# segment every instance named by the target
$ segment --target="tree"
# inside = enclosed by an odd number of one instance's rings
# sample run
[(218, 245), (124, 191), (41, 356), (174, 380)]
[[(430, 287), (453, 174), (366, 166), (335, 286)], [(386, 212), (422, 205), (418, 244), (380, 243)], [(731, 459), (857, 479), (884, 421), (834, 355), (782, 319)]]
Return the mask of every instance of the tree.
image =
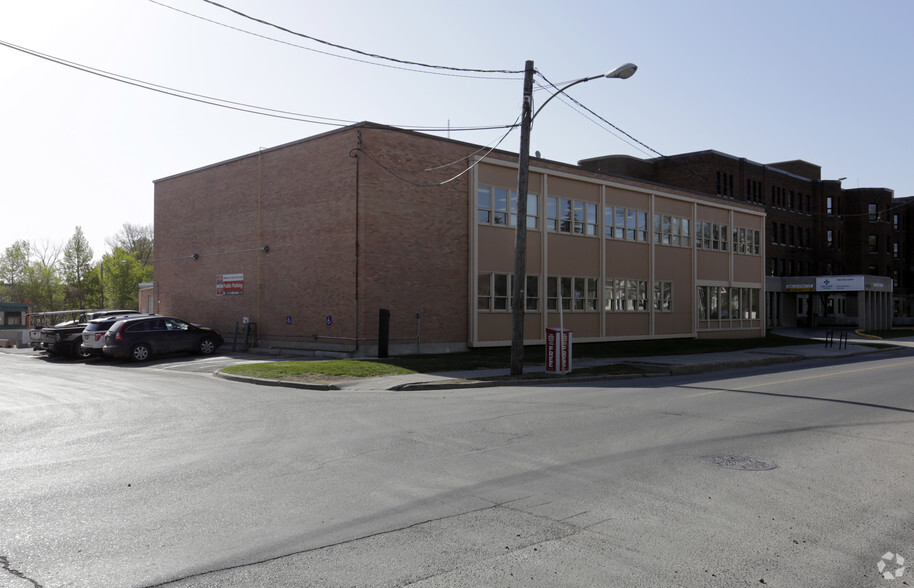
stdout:
[(106, 244), (113, 250), (120, 249), (131, 255), (144, 267), (150, 266), (153, 261), (154, 232), (152, 225), (136, 225), (129, 223), (125, 223), (120, 231), (114, 236), (106, 239)]
[(139, 309), (138, 290), (139, 283), (152, 281), (152, 265), (144, 266), (137, 258), (135, 254), (116, 247), (111, 253), (104, 255), (99, 265), (98, 277), (104, 276), (102, 286), (104, 290), (104, 306), (114, 309)]
[(81, 228), (77, 226), (74, 234), (64, 248), (61, 268), (66, 286), (66, 299), (76, 307), (81, 308), (85, 307), (88, 293), (88, 286), (87, 279), (92, 267), (93, 251)]
[(6, 286), (0, 293), (0, 298), (4, 297), (4, 293), (11, 301), (18, 301), (28, 297), (23, 290), (23, 285), (26, 269), (30, 266), (31, 246), (26, 240), (20, 240), (7, 247), (3, 255), (0, 259), (0, 284)]

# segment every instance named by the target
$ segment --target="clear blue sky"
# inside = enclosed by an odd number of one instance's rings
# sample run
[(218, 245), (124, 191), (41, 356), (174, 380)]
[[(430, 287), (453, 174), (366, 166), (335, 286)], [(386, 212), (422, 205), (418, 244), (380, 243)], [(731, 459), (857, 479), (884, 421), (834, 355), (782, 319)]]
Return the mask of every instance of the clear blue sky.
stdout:
[[(894, 189), (897, 197), (914, 195), (910, 162), (914, 159), (914, 73), (913, 1), (862, 2), (845, 0), (740, 2), (724, 1), (501, 1), (425, 2), (400, 0), (335, 2), (223, 0), (224, 5), (293, 30), (340, 45), (409, 61), (468, 68), (521, 70), (528, 59), (554, 84), (604, 72), (630, 60), (641, 68), (630, 80), (598, 80), (576, 87), (570, 94), (601, 116), (664, 155), (711, 148), (762, 163), (799, 158), (821, 165), (824, 178), (846, 177), (844, 187), (881, 186)], [(352, 122), (365, 120), (405, 127), (508, 125), (519, 115), (522, 84), (519, 74), (483, 79), (382, 67), (390, 62), (367, 59), (259, 24), (200, 0), (51, 0), (0, 3), (0, 40), (86, 66), (191, 93), (263, 107)], [(153, 180), (336, 128), (250, 114), (180, 99), (99, 77), (0, 46), (0, 197), (4, 206), (0, 251), (18, 239), (63, 244), (82, 225), (97, 258), (123, 223), (153, 223)], [(531, 147), (551, 159), (568, 162), (611, 153), (652, 156), (653, 152), (636, 148), (556, 99), (535, 121)], [(451, 137), (483, 145), (496, 143), (503, 131), (451, 132)], [(276, 40), (255, 36), (178, 12), (174, 8)], [(520, 137), (514, 131), (500, 147), (517, 152)]]

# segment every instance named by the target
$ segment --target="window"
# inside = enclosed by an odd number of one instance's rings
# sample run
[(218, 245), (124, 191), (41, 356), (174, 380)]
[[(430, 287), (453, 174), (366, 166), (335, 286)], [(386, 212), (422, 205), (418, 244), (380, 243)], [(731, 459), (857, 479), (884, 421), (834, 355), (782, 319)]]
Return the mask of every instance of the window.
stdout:
[(894, 242), (893, 244), (892, 242), (892, 254), (894, 258), (899, 258), (900, 256), (900, 247), (898, 242)]
[(878, 240), (877, 235), (872, 235), (868, 235), (867, 241), (868, 247), (868, 253), (878, 253)]
[(635, 312), (647, 310), (647, 281), (641, 280), (619, 279), (606, 279), (604, 287), (605, 310), (616, 312)]
[(772, 244), (776, 244), (778, 241), (778, 223), (776, 222), (772, 222), (772, 236), (771, 240)]
[(598, 224), (597, 213), (597, 204), (560, 198), (547, 197), (547, 230), (591, 236), (596, 236)]
[[(487, 311), (507, 311), (512, 309), (511, 299), (513, 294), (513, 275), (496, 273), (479, 273), (477, 284), (477, 309)], [(539, 309), (539, 276), (526, 276), (525, 303), (525, 309), (535, 311)]]
[(896, 214), (893, 214), (893, 221), (892, 219), (894, 231), (895, 230), (900, 230), (901, 228), (901, 222), (900, 215)]
[(873, 203), (868, 203), (868, 212), (869, 222), (879, 222), (879, 215), (877, 207), (877, 204)]
[(732, 196), (734, 195), (733, 184), (733, 176), (734, 175), (718, 171), (716, 175), (717, 195)]
[(622, 239), (643, 242), (647, 242), (647, 212), (619, 207), (606, 206), (604, 210), (604, 234), (607, 238)]
[[(482, 224), (488, 224), (506, 226), (515, 226), (517, 221), (517, 201), (518, 195), (517, 191), (504, 188), (488, 186), (478, 186), (477, 191), (477, 223)], [(527, 200), (527, 227), (535, 230), (538, 226), (539, 207), (537, 194), (528, 193)]]
[(553, 311), (558, 310), (560, 299), (562, 311), (595, 311), (599, 309), (598, 279), (587, 277), (551, 276), (547, 278), (547, 310)]
[(719, 326), (729, 326), (733, 324), (729, 321), (745, 320), (755, 320), (759, 318), (760, 289), (756, 288), (743, 288), (719, 286), (698, 286), (698, 318), (702, 321), (728, 321), (728, 322)]
[(691, 246), (691, 237), (689, 220), (685, 218), (654, 214), (654, 242), (658, 244), (680, 246), (687, 247)]
[(655, 281), (654, 286), (653, 307), (655, 311), (664, 312), (671, 312), (673, 303), (672, 300), (672, 282), (666, 281)]
[(826, 198), (826, 212), (829, 216), (830, 215), (834, 214), (834, 209), (833, 205), (834, 203), (833, 198), (830, 196)]
[(487, 224), (492, 222), (492, 207), (491, 192), (489, 187), (480, 186), (477, 190), (477, 204), (478, 208), (477, 217), (477, 222), (480, 223)]
[(826, 232), (826, 246), (830, 248), (834, 246), (834, 234), (832, 229), (827, 229)]
[[(527, 199), (527, 209), (526, 214), (527, 224), (527, 228), (534, 229), (538, 229), (538, 196), (528, 192)], [(510, 226), (516, 226), (517, 220), (517, 209), (518, 193), (515, 189), (510, 191), (511, 205), (511, 214), (509, 218), (509, 222)]]

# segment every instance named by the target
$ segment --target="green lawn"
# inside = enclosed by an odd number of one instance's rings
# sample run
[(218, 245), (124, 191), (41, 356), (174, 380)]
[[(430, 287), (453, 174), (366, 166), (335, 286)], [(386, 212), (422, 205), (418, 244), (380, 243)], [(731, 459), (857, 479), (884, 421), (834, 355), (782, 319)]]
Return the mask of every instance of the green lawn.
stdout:
[(248, 364), (227, 367), (221, 371), (229, 374), (272, 379), (287, 379), (307, 375), (360, 378), (414, 373), (414, 371), (403, 367), (374, 361), (352, 360), (329, 360), (327, 361), (288, 361)]
[[(493, 348), (479, 348), (460, 353), (401, 356), (383, 359), (316, 361), (286, 361), (240, 365), (223, 369), (225, 373), (255, 377), (289, 379), (307, 375), (358, 378), (397, 374), (420, 373), (506, 368), (510, 365), (510, 349), (505, 347)], [(681, 339), (573, 344), (574, 358), (624, 358), (734, 351), (754, 348), (809, 344), (810, 340), (784, 337), (770, 334), (763, 338), (714, 340), (710, 339)], [(527, 346), (524, 355), (526, 365), (543, 364), (545, 357), (545, 348), (541, 346)], [(640, 369), (623, 365), (596, 368), (602, 373), (640, 373)], [(574, 375), (582, 375), (586, 370), (575, 370)]]

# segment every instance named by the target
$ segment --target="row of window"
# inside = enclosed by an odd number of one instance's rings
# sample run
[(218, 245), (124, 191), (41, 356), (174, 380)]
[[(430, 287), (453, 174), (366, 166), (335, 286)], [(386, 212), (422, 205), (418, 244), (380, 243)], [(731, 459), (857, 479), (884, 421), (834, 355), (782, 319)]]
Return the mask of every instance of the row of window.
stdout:
[[(477, 192), (477, 222), (483, 224), (489, 224), (509, 226), (517, 226), (517, 206), (518, 194), (516, 190), (486, 186), (479, 186)], [(536, 194), (528, 193), (526, 215), (528, 228), (538, 229), (538, 198)]]
[(797, 227), (792, 225), (786, 226), (782, 223), (772, 222), (771, 241), (772, 244), (777, 244), (808, 248), (812, 246), (811, 233), (810, 228)]
[[(885, 244), (886, 252), (890, 252), (894, 258), (899, 258), (901, 254), (901, 246), (899, 242), (893, 242), (890, 236), (885, 236)], [(878, 235), (868, 235), (867, 242), (869, 253), (879, 253), (878, 239)]]
[[(728, 225), (699, 221), (696, 224), (696, 247), (700, 249), (711, 250), (728, 251)], [(760, 231), (741, 227), (734, 227), (732, 231), (732, 245), (734, 254), (759, 255), (761, 247)]]
[(675, 246), (690, 247), (691, 243), (690, 220), (685, 218), (674, 216), (654, 214), (654, 242), (658, 244)]
[(775, 207), (802, 212), (811, 213), (811, 196), (808, 194), (804, 194), (772, 185), (771, 201), (771, 205)]
[[(812, 262), (808, 261), (797, 260), (778, 258), (770, 258), (770, 264), (769, 275), (776, 276), (808, 276), (815, 275)], [(831, 273), (829, 270), (825, 273)]]
[[(556, 197), (546, 197), (546, 230), (578, 235), (595, 236), (599, 234), (598, 204)], [(478, 191), (477, 223), (516, 227), (517, 219), (517, 191), (488, 186), (479, 186)], [(648, 215), (646, 211), (622, 207), (606, 206), (603, 212), (603, 233), (606, 238), (642, 242), (648, 242)], [(653, 220), (654, 243), (664, 245), (690, 247), (692, 242), (691, 225), (689, 218), (668, 215), (655, 214)], [(727, 251), (727, 225), (697, 221), (696, 246), (701, 248)], [(733, 228), (734, 253), (758, 254), (758, 231)], [(538, 195), (528, 193), (527, 214), (527, 228), (538, 229)]]
[(751, 288), (716, 286), (698, 286), (698, 320), (754, 320), (760, 318), (760, 288)]
[[(868, 218), (869, 222), (881, 222), (883, 219), (883, 213), (879, 212), (877, 203), (868, 203)], [(892, 215), (891, 222), (894, 230), (902, 230), (901, 221), (901, 216), (896, 213)]]
[[(599, 279), (594, 277), (560, 276), (548, 276), (546, 280), (546, 310), (558, 311), (560, 306), (563, 311), (598, 311), (600, 307)], [(613, 312), (632, 312), (648, 310), (648, 280), (606, 279), (604, 285), (604, 309)], [(477, 309), (483, 311), (510, 311), (512, 307), (513, 275), (497, 273), (479, 273), (477, 285)], [(671, 312), (673, 307), (673, 284), (668, 281), (655, 281), (653, 287), (652, 308), (659, 312)], [(526, 276), (525, 310), (536, 311), (540, 309), (539, 276)]]

